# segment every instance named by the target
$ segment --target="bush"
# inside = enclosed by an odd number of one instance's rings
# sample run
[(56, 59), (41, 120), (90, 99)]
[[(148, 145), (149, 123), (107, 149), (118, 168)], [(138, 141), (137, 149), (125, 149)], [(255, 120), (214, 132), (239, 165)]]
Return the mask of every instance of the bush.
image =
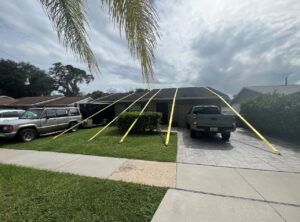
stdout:
[(262, 95), (255, 98), (245, 103), (241, 104), (241, 114), (255, 127), (259, 130), (268, 134), (288, 138), (295, 138), (299, 137), (300, 127), (300, 94), (288, 95), (287, 96), (276, 94), (270, 95)]
[[(159, 124), (161, 117), (161, 113), (155, 112), (144, 112), (139, 118), (132, 130), (132, 132), (137, 133), (144, 133), (147, 131), (153, 132), (151, 131), (156, 130), (159, 128)], [(124, 132), (130, 127), (133, 122), (138, 116), (140, 112), (126, 112), (122, 114), (121, 115), (117, 122), (117, 126), (120, 130)]]

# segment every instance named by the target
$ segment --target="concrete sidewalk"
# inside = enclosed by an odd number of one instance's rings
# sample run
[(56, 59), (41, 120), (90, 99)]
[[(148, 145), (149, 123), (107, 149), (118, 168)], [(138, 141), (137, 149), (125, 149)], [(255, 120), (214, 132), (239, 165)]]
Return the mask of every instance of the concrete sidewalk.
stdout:
[(299, 190), (300, 184), (300, 173), (293, 173), (247, 169), (233, 168), (177, 163), (177, 177), (176, 188), (168, 191), (155, 214), (152, 220), (161, 222), (168, 221), (176, 222), (187, 221), (191, 222), (206, 221), (228, 221), (232, 222), (249, 221), (281, 221), (300, 222), (300, 194)]
[(164, 187), (175, 187), (176, 169), (176, 163), (168, 163), (151, 161), (133, 160), (122, 158), (117, 158), (94, 156), (89, 155), (73, 154), (50, 152), (40, 151), (24, 150), (0, 149), (0, 163), (11, 164), (22, 166), (48, 170), (59, 172), (63, 172), (99, 178), (125, 181)]

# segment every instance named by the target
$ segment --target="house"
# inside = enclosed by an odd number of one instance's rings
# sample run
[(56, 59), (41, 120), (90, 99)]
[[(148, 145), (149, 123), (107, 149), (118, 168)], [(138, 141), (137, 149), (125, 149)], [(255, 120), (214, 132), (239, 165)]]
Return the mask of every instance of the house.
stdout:
[(92, 100), (92, 98), (88, 97), (81, 96), (75, 97), (54, 96), (53, 96), (38, 96), (34, 97), (23, 97), (15, 100), (7, 106), (11, 108), (15, 108), (26, 109), (33, 107), (54, 107), (73, 106), (78, 106), (79, 104), (83, 104), (88, 102)]
[(289, 95), (293, 94), (300, 93), (300, 85), (275, 85), (271, 86), (254, 86), (244, 87), (234, 98), (231, 103), (234, 108), (239, 112), (240, 110), (240, 105), (260, 95), (267, 94), (273, 94), (275, 93), (285, 95)]
[(11, 97), (5, 96), (0, 96), (0, 108), (5, 108), (10, 105), (10, 104), (15, 102), (15, 99)]
[[(188, 87), (184, 88), (179, 88), (177, 94), (176, 103), (173, 120), (174, 125), (185, 127), (185, 118), (187, 113), (192, 106), (199, 105), (216, 105), (221, 108), (222, 104), (221, 100), (213, 94), (203, 87)], [(95, 100), (90, 103), (96, 105), (104, 107), (128, 95), (128, 97), (120, 101), (110, 108), (109, 117), (117, 115), (120, 113), (132, 103), (140, 97), (146, 93), (144, 92), (137, 92), (129, 96), (129, 93), (118, 93), (103, 97)], [(164, 88), (155, 96), (146, 109), (146, 111), (154, 111), (162, 113), (162, 124), (167, 124), (168, 123), (173, 99), (176, 88)], [(152, 89), (150, 93), (137, 102), (133, 107), (131, 107), (130, 111), (139, 111), (142, 109), (152, 95), (153, 96), (159, 89)], [(214, 89), (210, 88), (211, 89), (218, 93), (224, 98), (229, 101), (229, 97), (225, 94)]]

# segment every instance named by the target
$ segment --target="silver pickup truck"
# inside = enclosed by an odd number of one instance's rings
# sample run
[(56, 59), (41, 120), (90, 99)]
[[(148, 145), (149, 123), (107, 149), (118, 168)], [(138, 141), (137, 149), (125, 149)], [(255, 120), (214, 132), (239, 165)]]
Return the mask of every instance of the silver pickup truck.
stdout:
[[(60, 107), (58, 108), (31, 108), (21, 115), (19, 119), (3, 121), (0, 124), (0, 138), (12, 138), (16, 137), (24, 142), (28, 142), (33, 140), (39, 135), (48, 134), (61, 131), (68, 128), (73, 126), (81, 121), (82, 117), (78, 108), (74, 107)], [(73, 127), (72, 132), (77, 131), (77, 127)]]
[(190, 137), (195, 138), (198, 132), (206, 134), (212, 134), (221, 133), (223, 140), (229, 140), (231, 131), (232, 132), (236, 130), (235, 116), (231, 115), (227, 115), (221, 114), (220, 110), (217, 106), (211, 105), (198, 105), (200, 106), (195, 106), (191, 108), (187, 115), (186, 122), (188, 128), (190, 128)]

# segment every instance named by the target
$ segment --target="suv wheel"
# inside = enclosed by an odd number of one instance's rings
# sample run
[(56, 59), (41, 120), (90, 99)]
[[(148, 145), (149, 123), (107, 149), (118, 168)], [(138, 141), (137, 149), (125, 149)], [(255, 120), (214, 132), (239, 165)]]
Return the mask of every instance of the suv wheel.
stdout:
[[(79, 123), (73, 122), (69, 124), (69, 128), (71, 128), (72, 128), (72, 129), (69, 131), (70, 133), (75, 132), (78, 130), (78, 126), (75, 127), (74, 127), (74, 126)], [(73, 128), (72, 127), (73, 127), (75, 128)]]
[(27, 128), (29, 129), (22, 129), (18, 134), (18, 138), (23, 142), (29, 142), (33, 140), (37, 137), (37, 133), (35, 129)]
[(221, 136), (222, 136), (222, 140), (227, 141), (229, 140), (231, 134), (229, 133), (222, 133)]

